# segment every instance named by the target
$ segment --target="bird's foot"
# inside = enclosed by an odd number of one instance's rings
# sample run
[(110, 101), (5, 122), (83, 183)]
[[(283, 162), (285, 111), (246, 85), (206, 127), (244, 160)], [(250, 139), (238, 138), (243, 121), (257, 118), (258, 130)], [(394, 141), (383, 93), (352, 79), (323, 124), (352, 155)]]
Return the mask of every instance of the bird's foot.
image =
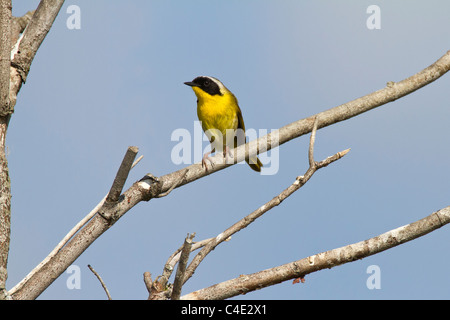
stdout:
[(229, 147), (227, 146), (225, 146), (225, 148), (223, 152), (223, 156), (225, 159), (225, 163), (228, 164), (228, 155), (230, 158), (234, 158), (232, 153)]
[(208, 167), (206, 161), (209, 161), (210, 165), (211, 163), (211, 168), (214, 168), (214, 165), (210, 157), (208, 156), (212, 153), (210, 152), (206, 152), (208, 153), (205, 153), (202, 159), (202, 168), (205, 167), (205, 171), (208, 172)]

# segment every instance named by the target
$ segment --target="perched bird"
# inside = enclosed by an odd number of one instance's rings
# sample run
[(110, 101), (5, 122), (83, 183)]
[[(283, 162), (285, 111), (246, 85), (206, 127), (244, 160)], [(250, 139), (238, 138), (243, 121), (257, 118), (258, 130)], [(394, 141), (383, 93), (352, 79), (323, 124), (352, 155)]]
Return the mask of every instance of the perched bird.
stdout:
[[(207, 159), (210, 153), (217, 151), (223, 151), (225, 158), (229, 150), (245, 143), (245, 127), (241, 111), (236, 98), (218, 79), (207, 76), (200, 76), (189, 82), (185, 82), (186, 85), (191, 86), (197, 97), (197, 115), (202, 124), (203, 130), (210, 140), (211, 146), (211, 151), (205, 154), (202, 160), (202, 166), (206, 164), (205, 159)], [(247, 162), (252, 169), (256, 171), (261, 171), (262, 164), (255, 154), (249, 158)]]

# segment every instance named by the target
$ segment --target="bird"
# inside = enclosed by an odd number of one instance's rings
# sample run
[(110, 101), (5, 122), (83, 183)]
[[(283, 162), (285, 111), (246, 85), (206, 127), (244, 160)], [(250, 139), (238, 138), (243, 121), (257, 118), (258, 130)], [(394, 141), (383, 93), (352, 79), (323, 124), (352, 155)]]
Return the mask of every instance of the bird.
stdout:
[[(201, 122), (203, 131), (204, 131), (211, 143), (211, 151), (207, 153), (203, 156), (202, 163), (207, 171), (206, 160), (211, 153), (217, 151), (223, 151), (224, 157), (226, 158), (230, 150), (246, 142), (244, 120), (237, 99), (231, 91), (227, 89), (223, 83), (216, 78), (209, 76), (197, 76), (193, 81), (183, 83), (192, 88), (197, 98), (197, 112), (198, 118)], [(246, 161), (253, 170), (260, 172), (263, 165), (256, 155), (251, 155)]]

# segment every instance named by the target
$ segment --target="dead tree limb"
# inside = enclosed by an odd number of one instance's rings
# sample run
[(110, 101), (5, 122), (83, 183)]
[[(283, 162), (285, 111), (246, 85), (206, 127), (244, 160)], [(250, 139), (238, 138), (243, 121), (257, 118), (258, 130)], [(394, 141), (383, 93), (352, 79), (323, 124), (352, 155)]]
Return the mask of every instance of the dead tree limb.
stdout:
[(450, 206), (437, 211), (422, 219), (407, 225), (392, 230), (364, 241), (348, 245), (311, 256), (306, 258), (248, 275), (242, 275), (237, 278), (226, 281), (188, 294), (181, 297), (181, 299), (188, 300), (216, 300), (225, 299), (250, 292), (256, 290), (288, 280), (299, 278), (303, 279), (306, 275), (320, 270), (327, 269), (373, 255), (422, 236), (450, 223)]

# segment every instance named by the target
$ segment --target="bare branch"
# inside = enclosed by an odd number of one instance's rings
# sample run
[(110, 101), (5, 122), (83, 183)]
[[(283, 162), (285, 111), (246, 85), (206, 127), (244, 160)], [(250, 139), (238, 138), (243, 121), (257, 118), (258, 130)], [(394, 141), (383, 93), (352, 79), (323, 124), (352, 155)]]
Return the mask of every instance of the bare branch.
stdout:
[(422, 236), (443, 226), (450, 223), (450, 206), (437, 211), (422, 219), (407, 225), (400, 227), (364, 241), (338, 248), (318, 254), (296, 261), (248, 275), (241, 275), (240, 277), (233, 279), (193, 292), (181, 297), (184, 300), (214, 300), (225, 299), (253, 291), (291, 279), (302, 278), (306, 275), (323, 269), (327, 269), (370, 256), (412, 240)]
[(11, 39), (11, 0), (0, 0), (0, 301), (7, 297), (5, 286), (7, 277), (7, 265), (10, 243), (11, 211), (11, 188), (8, 165), (5, 150), (5, 142), (7, 130), (11, 113), (12, 113), (11, 104), (9, 96), (10, 80), (10, 61)]
[[(154, 282), (158, 282), (158, 287), (166, 288), (170, 277), (171, 276), (176, 264), (180, 261), (181, 257), (181, 253), (184, 247), (184, 244), (174, 252), (169, 258), (164, 266), (162, 275), (157, 278)], [(208, 244), (214, 238), (206, 239), (192, 243), (191, 248), (191, 252), (201, 248)], [(150, 295), (149, 299), (152, 300), (154, 297), (154, 293), (149, 291)], [(149, 288), (146, 282), (147, 289)], [(225, 242), (230, 239), (229, 237)], [(154, 286), (150, 287), (153, 288)]]
[[(173, 269), (173, 268), (180, 259), (183, 246), (173, 253), (166, 263), (165, 268), (166, 269)], [(209, 243), (210, 241), (214, 239), (215, 238), (209, 238), (197, 242), (193, 242), (193, 243), (191, 247), (191, 252), (203, 247)], [(171, 274), (171, 270), (169, 274), (167, 274), (167, 278), (169, 278)], [(232, 238), (229, 238), (224, 241), (227, 241)], [(171, 267), (166, 267), (169, 266)]]
[[(28, 24), (31, 20), (35, 12), (35, 10), (31, 11), (28, 11), (24, 16), (20, 17), (12, 17), (11, 32), (11, 44), (17, 44), (20, 35), (25, 29)], [(13, 51), (11, 54), (11, 58), (13, 59)], [(15, 50), (14, 54), (17, 53), (18, 47), (17, 50)]]
[(188, 235), (185, 240), (181, 252), (181, 254), (176, 274), (172, 291), (171, 300), (179, 300), (181, 294), (181, 290), (184, 283), (184, 279), (186, 268), (191, 250), (192, 245), (192, 241), (196, 233)]
[(134, 146), (130, 146), (132, 147), (128, 147), (127, 151), (120, 166), (107, 197), (105, 201), (108, 202), (117, 202), (118, 200), (133, 164), (133, 162), (137, 154), (139, 149)]
[(100, 282), (108, 298), (108, 300), (112, 300), (112, 298), (110, 294), (108, 289), (107, 289), (106, 285), (99, 274), (97, 273), (91, 265), (88, 265), (88, 267), (97, 278)]
[[(36, 18), (40, 17), (39, 21), (35, 21), (34, 28), (30, 29), (28, 38), (28, 47), (23, 47), (24, 51), (22, 53), (24, 57), (23, 61), (17, 64), (16, 57), (11, 51), (13, 43), (19, 42), (17, 38), (24, 39), (18, 35), (23, 31), (30, 20), (29, 13), (21, 18), (15, 18), (12, 21), (11, 10), (11, 0), (0, 0), (0, 114), (0, 183), (1, 187), (0, 196), (0, 235), (0, 298), (3, 298), (4, 284), (6, 277), (6, 264), (9, 250), (10, 208), (10, 183), (6, 157), (4, 151), (6, 134), (11, 115), (14, 111), (17, 94), (26, 75), (37, 50), (51, 26), (58, 12), (60, 7), (57, 6), (55, 1), (41, 1), (41, 3), (47, 3), (53, 6), (52, 8), (42, 8)], [(38, 35), (35, 33), (44, 22), (46, 29)], [(46, 15), (47, 9), (53, 13)], [(14, 53), (18, 52), (18, 46), (14, 49)]]
[[(168, 281), (174, 269), (174, 266), (181, 260), (182, 251), (185, 247), (183, 242), (183, 245), (172, 254), (168, 259), (165, 265), (163, 270), (163, 274), (155, 279), (155, 281), (152, 280), (149, 272), (144, 272), (144, 282), (149, 293), (148, 300), (157, 300), (173, 298), (171, 296), (172, 288)], [(214, 238), (209, 238), (196, 242), (192, 242), (190, 249), (190, 253), (204, 246), (210, 242)], [(230, 239), (229, 237), (225, 242)], [(179, 279), (182, 279), (180, 275)], [(184, 279), (184, 273), (183, 276)]]
[(158, 277), (153, 281), (149, 272), (144, 272), (144, 282), (149, 293), (148, 300), (165, 300), (169, 299), (172, 291), (170, 285), (167, 286), (167, 281), (161, 280), (161, 277)]
[(144, 282), (146, 286), (148, 292), (151, 293), (151, 286), (153, 281), (152, 280), (150, 272), (144, 272), (143, 276)]
[(319, 118), (320, 117), (316, 116), (314, 122), (310, 138), (309, 149), (308, 155), (309, 163), (310, 167), (311, 167), (315, 166), (314, 155), (314, 150), (315, 140), (318, 123)]

